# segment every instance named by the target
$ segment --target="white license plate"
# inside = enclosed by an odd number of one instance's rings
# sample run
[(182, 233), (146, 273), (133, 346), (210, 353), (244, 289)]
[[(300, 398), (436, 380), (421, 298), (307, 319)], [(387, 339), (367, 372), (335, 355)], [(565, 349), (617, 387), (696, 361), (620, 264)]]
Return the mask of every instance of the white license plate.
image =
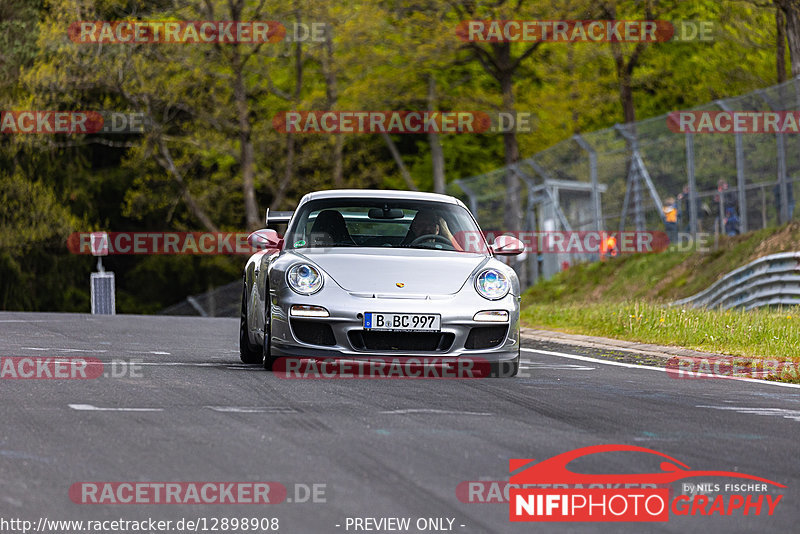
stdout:
[(400, 331), (433, 331), (438, 332), (441, 328), (441, 316), (438, 314), (419, 314), (397, 313), (388, 313), (366, 312), (364, 315), (364, 329), (369, 330)]

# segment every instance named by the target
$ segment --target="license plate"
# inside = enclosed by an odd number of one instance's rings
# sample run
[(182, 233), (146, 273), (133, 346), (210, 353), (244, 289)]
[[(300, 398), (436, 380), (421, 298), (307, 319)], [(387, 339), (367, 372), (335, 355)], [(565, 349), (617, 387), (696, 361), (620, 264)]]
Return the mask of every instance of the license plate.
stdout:
[(438, 314), (419, 314), (397, 313), (386, 313), (366, 312), (364, 315), (364, 329), (369, 330), (400, 331), (440, 331), (441, 325), (441, 316)]

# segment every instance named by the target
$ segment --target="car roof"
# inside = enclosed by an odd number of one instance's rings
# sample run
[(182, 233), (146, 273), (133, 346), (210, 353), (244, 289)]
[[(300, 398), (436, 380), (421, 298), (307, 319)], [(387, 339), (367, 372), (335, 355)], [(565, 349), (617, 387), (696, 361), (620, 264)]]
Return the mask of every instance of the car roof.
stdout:
[(391, 199), (431, 201), (455, 204), (466, 207), (459, 199), (451, 196), (435, 193), (413, 191), (391, 190), (357, 189), (340, 189), (336, 190), (319, 191), (306, 194), (299, 202), (298, 206), (312, 200), (341, 198), (356, 199), (360, 198), (367, 199)]

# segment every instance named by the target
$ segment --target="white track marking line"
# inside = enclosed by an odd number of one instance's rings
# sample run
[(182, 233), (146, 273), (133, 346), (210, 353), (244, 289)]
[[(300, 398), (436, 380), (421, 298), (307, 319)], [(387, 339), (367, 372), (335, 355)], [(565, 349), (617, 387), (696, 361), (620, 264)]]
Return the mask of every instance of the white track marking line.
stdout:
[(72, 409), (78, 411), (104, 411), (127, 412), (160, 412), (164, 410), (161, 408), (114, 408), (98, 407), (88, 404), (67, 404)]
[(574, 364), (548, 364), (527, 360), (520, 360), (520, 369), (532, 369), (555, 370), (596, 370), (596, 367), (591, 367)]
[(434, 409), (429, 409), (423, 408), (417, 409), (411, 408), (409, 409), (403, 409), (384, 411), (379, 412), (382, 414), (400, 415), (417, 414), (433, 414), (456, 415), (464, 415), (487, 416), (493, 415), (494, 414), (482, 412), (470, 412)]
[(666, 372), (665, 368), (651, 366), (626, 363), (600, 359), (577, 355), (536, 349), (532, 349), (523, 347), (522, 351), (537, 353), (566, 358), (608, 365), (640, 369), (645, 369), (657, 371)]
[(105, 353), (109, 351), (102, 349), (83, 349), (61, 348), (51, 348), (29, 347), (21, 347), (21, 350), (45, 351), (58, 352), (73, 352), (96, 353)]
[[(85, 349), (63, 348), (53, 348), (31, 347), (21, 347), (21, 350), (46, 351), (61, 352), (76, 352), (99, 353), (105, 353), (109, 351), (103, 349)], [(125, 353), (136, 354), (170, 355), (170, 352), (160, 351), (144, 351), (126, 350)]]
[(215, 411), (225, 413), (269, 413), (288, 414), (299, 413), (294, 408), (288, 407), (250, 407), (206, 406), (204, 407)]
[(737, 413), (747, 414), (773, 416), (780, 416), (784, 418), (800, 421), (800, 410), (794, 410), (779, 408), (738, 407), (730, 406), (697, 405), (696, 408), (706, 408), (720, 410), (736, 411)]
[(178, 366), (201, 367), (231, 366), (232, 365), (244, 365), (242, 364), (236, 364), (228, 361), (216, 362), (168, 362), (157, 361), (153, 362), (136, 362), (137, 365), (150, 366)]
[[(536, 353), (596, 363), (607, 365), (666, 372), (666, 368), (617, 362), (577, 355), (522, 347), (521, 351)], [(764, 380), (741, 377), (721, 376), (714, 375), (713, 378), (718, 379), (725, 379), (767, 385), (800, 389), (800, 384), (794, 384)]]

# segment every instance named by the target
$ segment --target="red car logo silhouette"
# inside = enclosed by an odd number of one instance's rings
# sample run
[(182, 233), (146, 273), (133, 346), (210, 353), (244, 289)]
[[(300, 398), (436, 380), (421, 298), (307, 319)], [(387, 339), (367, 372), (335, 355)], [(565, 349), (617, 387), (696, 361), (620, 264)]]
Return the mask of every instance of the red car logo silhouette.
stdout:
[[(510, 484), (644, 484), (668, 484), (685, 478), (718, 476), (741, 478), (768, 483), (783, 488), (787, 486), (761, 477), (732, 471), (694, 470), (678, 460), (658, 451), (642, 447), (619, 444), (606, 444), (575, 449), (540, 462), (510, 477)], [(644, 452), (668, 459), (660, 464), (661, 472), (638, 474), (584, 474), (570, 471), (566, 465), (579, 458), (598, 453), (619, 452)], [(512, 473), (521, 467), (536, 461), (532, 459), (512, 459), (509, 468)]]

